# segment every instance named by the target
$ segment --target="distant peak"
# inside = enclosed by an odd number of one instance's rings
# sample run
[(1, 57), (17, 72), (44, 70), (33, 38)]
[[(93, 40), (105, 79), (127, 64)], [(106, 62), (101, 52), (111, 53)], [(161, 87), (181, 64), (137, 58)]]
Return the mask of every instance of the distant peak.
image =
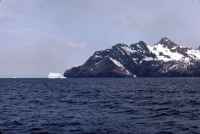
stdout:
[(113, 48), (126, 47), (128, 47), (128, 45), (124, 43), (119, 43), (115, 45), (114, 44)]
[(162, 39), (158, 42), (162, 44), (163, 44), (171, 42), (174, 42), (172, 40), (167, 37), (165, 37), (161, 38)]
[(170, 38), (166, 37), (162, 37), (161, 40), (166, 40), (164, 41), (172, 40)]
[(171, 48), (179, 45), (177, 45), (177, 44), (167, 37), (165, 37), (161, 38), (161, 40), (159, 42), (159, 44), (162, 44), (166, 47)]
[(147, 45), (147, 43), (143, 41), (139, 41), (138, 44), (143, 45)]

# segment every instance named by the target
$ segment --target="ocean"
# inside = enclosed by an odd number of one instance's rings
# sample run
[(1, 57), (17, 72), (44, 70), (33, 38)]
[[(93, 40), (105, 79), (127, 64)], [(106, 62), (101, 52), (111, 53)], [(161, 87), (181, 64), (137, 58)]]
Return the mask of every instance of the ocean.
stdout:
[(137, 78), (133, 79), (129, 78), (75, 78), (73, 79), (0, 79), (0, 134), (200, 134), (200, 78)]

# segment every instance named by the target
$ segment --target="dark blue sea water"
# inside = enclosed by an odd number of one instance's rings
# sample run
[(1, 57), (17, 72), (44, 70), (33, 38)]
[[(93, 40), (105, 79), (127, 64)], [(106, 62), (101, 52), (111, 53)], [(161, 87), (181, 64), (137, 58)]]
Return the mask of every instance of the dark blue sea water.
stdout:
[(0, 132), (3, 134), (200, 134), (200, 79), (196, 78), (142, 78), (130, 79), (92, 78), (86, 79), (73, 79), (59, 80), (37, 79), (0, 79)]

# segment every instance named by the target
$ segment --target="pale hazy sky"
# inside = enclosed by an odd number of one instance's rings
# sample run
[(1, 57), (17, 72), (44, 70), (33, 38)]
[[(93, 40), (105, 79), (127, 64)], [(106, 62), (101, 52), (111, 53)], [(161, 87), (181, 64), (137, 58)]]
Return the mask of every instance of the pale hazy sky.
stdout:
[(82, 63), (96, 50), (108, 48), (119, 42), (129, 43), (133, 43), (139, 40), (143, 40), (149, 43), (157, 42), (162, 37), (166, 36), (179, 43), (183, 43), (187, 46), (196, 47), (200, 44), (200, 0), (1, 0), (0, 5), (0, 77), (45, 77), (50, 72), (63, 72), (68, 68)]

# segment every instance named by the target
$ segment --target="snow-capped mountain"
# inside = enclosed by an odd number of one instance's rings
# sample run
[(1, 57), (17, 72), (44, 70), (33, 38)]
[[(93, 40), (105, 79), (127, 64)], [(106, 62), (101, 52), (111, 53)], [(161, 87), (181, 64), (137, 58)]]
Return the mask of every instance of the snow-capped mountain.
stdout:
[(194, 49), (186, 47), (179, 45), (172, 41), (168, 38), (164, 37), (157, 43), (153, 45), (149, 45), (142, 41), (134, 44), (129, 45), (123, 44), (118, 44), (114, 45), (111, 49), (101, 50), (103, 51), (97, 51), (82, 65), (71, 69), (66, 71), (64, 75), (68, 77), (127, 77), (131, 76), (148, 77), (160, 77), (162, 76), (167, 77), (171, 76), (175, 77), (184, 76), (200, 76), (200, 49)]

